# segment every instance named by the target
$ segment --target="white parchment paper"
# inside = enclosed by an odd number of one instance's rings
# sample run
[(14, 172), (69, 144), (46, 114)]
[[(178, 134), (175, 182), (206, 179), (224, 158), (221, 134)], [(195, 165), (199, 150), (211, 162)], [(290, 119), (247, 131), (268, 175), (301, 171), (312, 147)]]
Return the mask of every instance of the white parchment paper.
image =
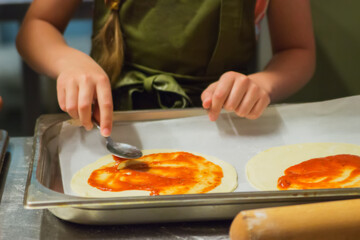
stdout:
[[(278, 105), (269, 107), (258, 120), (249, 120), (237, 117), (234, 113), (222, 113), (219, 119), (215, 122), (209, 121), (207, 115), (178, 119), (128, 123), (115, 123), (112, 136), (115, 140), (133, 144), (143, 149), (175, 149), (196, 152), (217, 157), (232, 164), (236, 168), (238, 175), (238, 188), (234, 191), (257, 191), (246, 181), (245, 166), (248, 160), (258, 153), (271, 147), (289, 144), (312, 142), (335, 142), (360, 144), (360, 96), (344, 98), (321, 102), (300, 104)], [(88, 132), (83, 129), (68, 122), (64, 122), (59, 137), (59, 156), (64, 190), (65, 194), (76, 195), (70, 188), (71, 177), (83, 167), (95, 161), (108, 153), (105, 146), (105, 141), (101, 136), (98, 130), (94, 129)]]

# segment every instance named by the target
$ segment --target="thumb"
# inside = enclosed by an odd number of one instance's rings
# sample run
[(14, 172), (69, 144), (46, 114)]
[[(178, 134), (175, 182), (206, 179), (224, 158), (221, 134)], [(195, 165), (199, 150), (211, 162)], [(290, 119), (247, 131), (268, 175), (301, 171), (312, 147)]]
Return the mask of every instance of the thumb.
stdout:
[(208, 86), (209, 87), (205, 89), (201, 95), (202, 105), (204, 109), (209, 109), (211, 106), (213, 93), (214, 93), (215, 86), (216, 85), (212, 84)]

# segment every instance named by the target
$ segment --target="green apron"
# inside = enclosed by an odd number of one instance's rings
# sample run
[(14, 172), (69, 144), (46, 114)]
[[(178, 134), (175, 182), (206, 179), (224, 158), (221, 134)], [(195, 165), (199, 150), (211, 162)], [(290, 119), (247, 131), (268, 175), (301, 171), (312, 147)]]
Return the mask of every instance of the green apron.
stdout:
[[(246, 74), (249, 60), (253, 57), (255, 50), (254, 14), (255, 0), (123, 0), (120, 10), (120, 21), (124, 38), (125, 52), (124, 66), (121, 75), (113, 85), (114, 109), (120, 110), (163, 108), (182, 108), (196, 106), (201, 106), (200, 94), (211, 83), (218, 80), (225, 71), (236, 71)], [(103, 0), (95, 0), (94, 25), (94, 35), (103, 26), (110, 13)], [(93, 45), (92, 55), (100, 51)]]

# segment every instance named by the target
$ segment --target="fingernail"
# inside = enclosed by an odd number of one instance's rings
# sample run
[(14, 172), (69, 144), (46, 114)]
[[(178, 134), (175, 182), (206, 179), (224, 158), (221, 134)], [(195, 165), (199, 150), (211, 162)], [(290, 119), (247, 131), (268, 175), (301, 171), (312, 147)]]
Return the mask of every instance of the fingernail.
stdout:
[(102, 131), (102, 135), (108, 137), (106, 136), (110, 136), (111, 132), (109, 128), (104, 128)]
[(88, 124), (84, 124), (83, 127), (84, 127), (86, 131), (90, 131), (92, 129), (92, 125), (87, 123)]
[(209, 110), (210, 108), (210, 106), (204, 103), (203, 106), (203, 107), (205, 110)]

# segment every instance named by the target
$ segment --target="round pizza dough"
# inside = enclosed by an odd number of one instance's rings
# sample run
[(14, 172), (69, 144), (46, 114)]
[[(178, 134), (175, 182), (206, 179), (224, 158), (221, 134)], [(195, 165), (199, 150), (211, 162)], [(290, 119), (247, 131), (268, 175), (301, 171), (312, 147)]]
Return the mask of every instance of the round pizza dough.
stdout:
[(274, 147), (259, 153), (251, 159), (249, 161), (246, 166), (246, 172), (247, 178), (251, 185), (258, 190), (277, 190), (277, 182), (280, 177), (284, 175), (284, 171), (288, 168), (299, 163), (315, 158), (323, 157), (340, 154), (347, 154), (360, 155), (360, 147), (359, 145), (343, 143), (304, 143), (302, 144), (287, 145), (278, 147)]
[[(78, 195), (84, 197), (117, 197), (124, 196), (122, 197), (137, 196), (149, 196), (151, 191), (135, 190), (130, 190), (117, 192), (103, 191), (89, 185), (88, 182), (89, 177), (93, 171), (107, 164), (114, 162), (111, 153), (101, 158), (95, 162), (88, 165), (83, 168), (76, 173), (74, 175), (71, 181), (71, 187), (73, 191)], [(195, 155), (200, 156), (213, 163), (221, 167), (223, 173), (223, 177), (220, 185), (208, 192), (209, 193), (231, 192), (235, 190), (237, 186), (237, 173), (234, 167), (228, 163), (212, 156), (191, 152), (188, 152)], [(181, 150), (165, 149), (153, 149), (149, 150), (142, 150), (143, 154), (146, 155), (155, 153), (178, 152)]]

